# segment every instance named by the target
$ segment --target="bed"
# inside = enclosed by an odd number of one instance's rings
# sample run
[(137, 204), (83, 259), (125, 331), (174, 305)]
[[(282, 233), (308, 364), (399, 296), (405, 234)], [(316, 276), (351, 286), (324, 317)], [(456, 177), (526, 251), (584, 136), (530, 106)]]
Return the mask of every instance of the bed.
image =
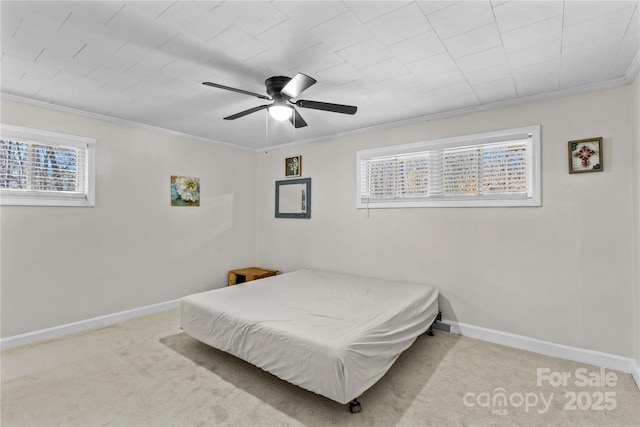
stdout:
[(184, 297), (180, 302), (181, 327), (189, 335), (199, 341), (240, 358), (289, 382), (343, 404), (350, 403), (351, 412), (360, 412), (360, 404), (356, 399), (374, 384), (385, 374), (402, 352), (410, 346), (420, 334), (427, 332), (438, 314), (438, 289), (428, 285), (376, 279), (312, 269), (303, 269), (238, 285), (213, 290)]

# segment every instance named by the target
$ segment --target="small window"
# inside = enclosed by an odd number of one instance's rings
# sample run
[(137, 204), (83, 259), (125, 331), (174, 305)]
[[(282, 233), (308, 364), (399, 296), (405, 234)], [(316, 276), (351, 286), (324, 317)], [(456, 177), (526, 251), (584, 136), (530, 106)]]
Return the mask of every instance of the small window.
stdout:
[(0, 132), (0, 204), (5, 205), (81, 206), (95, 206), (94, 186), (94, 159), (95, 143), (94, 139), (6, 125), (2, 125)]
[(356, 204), (358, 208), (430, 207), (505, 206), (540, 206), (540, 125), (522, 128), (450, 138), (411, 144), (365, 150), (357, 152), (357, 197)]

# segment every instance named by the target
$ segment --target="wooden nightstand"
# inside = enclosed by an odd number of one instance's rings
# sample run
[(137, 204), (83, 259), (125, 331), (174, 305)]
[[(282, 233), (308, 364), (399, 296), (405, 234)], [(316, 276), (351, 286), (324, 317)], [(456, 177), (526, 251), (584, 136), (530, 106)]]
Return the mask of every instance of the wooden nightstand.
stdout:
[(274, 276), (278, 273), (278, 270), (274, 270), (266, 269), (255, 267), (247, 268), (233, 270), (229, 271), (228, 276), (228, 286), (230, 286), (263, 278), (267, 277)]

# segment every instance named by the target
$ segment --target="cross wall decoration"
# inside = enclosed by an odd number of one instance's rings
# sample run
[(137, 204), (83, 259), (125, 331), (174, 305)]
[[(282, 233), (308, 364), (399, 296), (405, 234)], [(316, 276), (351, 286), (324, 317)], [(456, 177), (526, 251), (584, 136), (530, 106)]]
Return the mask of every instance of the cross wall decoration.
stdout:
[(602, 137), (570, 141), (568, 143), (568, 151), (569, 173), (599, 172), (603, 170)]

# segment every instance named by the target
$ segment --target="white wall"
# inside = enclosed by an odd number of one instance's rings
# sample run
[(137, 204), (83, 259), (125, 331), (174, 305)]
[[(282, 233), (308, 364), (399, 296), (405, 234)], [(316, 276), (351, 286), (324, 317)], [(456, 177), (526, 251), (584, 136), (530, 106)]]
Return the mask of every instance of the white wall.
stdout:
[[(433, 284), (441, 290), (441, 308), (446, 319), (577, 347), (630, 357), (634, 354), (632, 323), (634, 319), (633, 261), (632, 140), (632, 90), (625, 87), (506, 108), (339, 138), (334, 140), (276, 149), (258, 155), (258, 263), (285, 271), (307, 266)], [(360, 149), (526, 126), (542, 124), (542, 207), (498, 208), (431, 208), (356, 210), (355, 205), (355, 152)], [(303, 177), (312, 177), (312, 219), (274, 219), (274, 181), (283, 179), (284, 158), (301, 154)], [(568, 175), (567, 141), (598, 136), (604, 137), (604, 172)], [(313, 126), (312, 116), (306, 119)]]
[[(578, 347), (640, 359), (640, 260), (637, 252), (640, 241), (640, 173), (632, 167), (640, 162), (640, 150), (632, 148), (639, 140), (640, 81), (631, 86), (417, 124), (257, 153), (237, 150), (171, 134), (3, 100), (2, 123), (97, 138), (97, 199), (96, 208), (0, 207), (2, 338), (177, 298), (190, 293), (225, 285), (229, 268), (256, 264), (287, 271), (306, 266), (435, 284), (442, 291), (441, 306), (447, 319)], [(355, 209), (355, 156), (356, 150), (531, 125), (542, 124), (543, 206), (539, 208), (423, 208), (368, 211)], [(274, 181), (283, 179), (285, 156), (303, 155), (303, 177), (312, 177), (312, 219), (274, 219)], [(567, 173), (567, 140), (604, 136), (604, 172), (573, 175)], [(169, 175), (199, 175), (202, 187), (202, 207), (196, 208), (169, 207)], [(70, 260), (77, 264), (76, 271), (67, 267)]]
[[(97, 139), (96, 207), (90, 208), (34, 207), (4, 206), (0, 208), (1, 232), (2, 337), (10, 336), (170, 300), (195, 292), (226, 285), (227, 270), (255, 264), (256, 153), (226, 147), (168, 133), (2, 100), (2, 123), (90, 137)], [(170, 179), (171, 175), (199, 176), (201, 181), (201, 207), (170, 207)]]
[(633, 158), (634, 172), (633, 182), (635, 207), (634, 214), (635, 233), (634, 234), (634, 271), (635, 293), (634, 299), (635, 303), (634, 310), (634, 338), (635, 350), (634, 357), (640, 367), (640, 77), (636, 76), (632, 86), (633, 94), (633, 114), (634, 136), (634, 154)]

